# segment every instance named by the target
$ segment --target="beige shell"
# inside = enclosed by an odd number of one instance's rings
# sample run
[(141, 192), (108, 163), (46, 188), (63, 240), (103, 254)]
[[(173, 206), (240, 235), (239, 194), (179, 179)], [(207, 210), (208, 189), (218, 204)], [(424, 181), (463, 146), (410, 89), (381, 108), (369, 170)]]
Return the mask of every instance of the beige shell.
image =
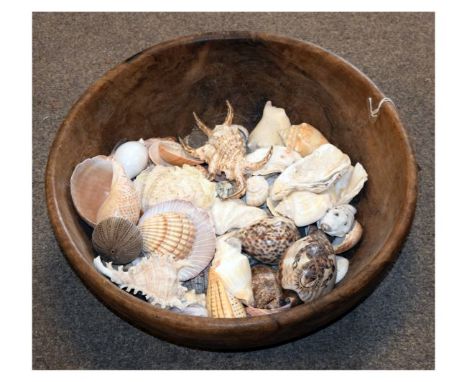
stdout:
[[(273, 146), (273, 149), (271, 157), (265, 165), (259, 169), (252, 172), (252, 175), (270, 175), (276, 173), (280, 173), (292, 164), (296, 162), (302, 158), (299, 153), (286, 147), (282, 146)], [(269, 147), (262, 147), (247, 155), (245, 159), (249, 162), (257, 162), (261, 160), (269, 152)]]
[(261, 309), (275, 309), (280, 308), (282, 297), (282, 290), (280, 285), (277, 271), (268, 266), (259, 264), (252, 267), (252, 287), (254, 295), (255, 307)]
[(358, 243), (362, 237), (363, 231), (362, 225), (356, 220), (355, 220), (354, 224), (350, 232), (349, 232), (343, 237), (336, 237), (332, 242), (332, 244), (336, 254), (339, 254), (348, 251)]
[(348, 170), (330, 189), (326, 191), (333, 199), (334, 205), (338, 206), (340, 205), (347, 204), (360, 192), (368, 178), (368, 174), (364, 168), (359, 162), (355, 166), (351, 166)]
[(215, 269), (210, 269), (208, 276), (208, 288), (206, 294), (206, 303), (209, 317), (218, 318), (241, 318), (246, 317), (245, 309), (240, 301), (226, 291), (222, 281), (214, 270)]
[(87, 159), (77, 165), (74, 170), (70, 180), (70, 189), (73, 203), (78, 213), (86, 223), (93, 227), (97, 224), (97, 213), (99, 209), (109, 195), (112, 183), (113, 171), (112, 163), (111, 159), (102, 155)]
[(180, 144), (176, 142), (166, 141), (160, 141), (159, 144), (159, 157), (164, 161), (172, 165), (182, 166), (183, 164), (192, 165), (196, 165), (204, 162), (191, 156), (185, 152)]
[(116, 161), (112, 159), (112, 166), (113, 172), (111, 188), (108, 196), (100, 207), (97, 213), (96, 224), (110, 217), (121, 217), (126, 219), (135, 224), (137, 223), (140, 215), (140, 199), (138, 193), (133, 184), (126, 174), (122, 166)]
[(310, 154), (322, 144), (328, 143), (328, 141), (321, 133), (321, 132), (311, 125), (306, 123), (303, 123), (299, 125), (294, 125), (281, 129), (278, 133), (286, 147), (297, 152), (304, 157)]
[(143, 251), (147, 253), (155, 253), (166, 255), (172, 255), (177, 259), (184, 259), (189, 255), (192, 249), (195, 236), (195, 225), (184, 213), (166, 212), (152, 216), (146, 219), (138, 225), (143, 239)]
[(321, 217), (317, 223), (317, 227), (327, 234), (331, 236), (343, 237), (352, 229), (354, 222), (354, 216), (357, 211), (352, 205), (346, 204), (334, 207), (328, 210), (325, 215)]
[(151, 160), (155, 165), (166, 166), (171, 166), (171, 164), (167, 162), (160, 156), (160, 152), (159, 147), (161, 143), (174, 141), (172, 139), (164, 138), (151, 138), (145, 141), (145, 145), (147, 145), (148, 149), (148, 153), (149, 157)]
[(343, 175), (348, 171), (351, 166), (350, 158), (335, 146), (327, 143), (322, 145), (309, 155), (296, 162), (290, 166), (280, 174), (273, 184), (270, 190), (270, 196), (273, 201), (281, 200), (293, 191), (307, 191), (316, 193), (320, 193), (326, 190), (331, 186)]
[(248, 141), (248, 148), (252, 151), (260, 147), (264, 147), (276, 145), (282, 145), (281, 137), (278, 135), (278, 131), (291, 125), (288, 117), (284, 109), (272, 106), (271, 100), (265, 103), (262, 118), (250, 134)]
[(247, 205), (252, 206), (256, 206), (256, 207), (260, 206), (264, 204), (268, 196), (269, 189), (269, 185), (267, 181), (264, 177), (260, 176), (253, 176), (248, 178), (246, 184), (247, 189), (246, 194), (246, 201)]

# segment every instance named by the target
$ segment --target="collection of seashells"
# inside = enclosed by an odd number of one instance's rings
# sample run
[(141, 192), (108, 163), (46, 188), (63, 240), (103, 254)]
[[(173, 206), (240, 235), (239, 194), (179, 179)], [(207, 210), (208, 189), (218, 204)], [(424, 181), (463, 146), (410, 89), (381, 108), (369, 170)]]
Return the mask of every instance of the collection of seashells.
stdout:
[(352, 165), (349, 157), (332, 144), (315, 128), (309, 124), (292, 125), (283, 108), (274, 107), (269, 100), (264, 107), (262, 118), (250, 134), (244, 127), (233, 123), (234, 114), (232, 106), (227, 102), (228, 112), (224, 122), (211, 129), (194, 114), (197, 127), (185, 139), (168, 137), (126, 142), (120, 145), (108, 156), (101, 155), (87, 159), (75, 167), (70, 184), (72, 200), (77, 211), (86, 223), (93, 227), (92, 244), (98, 255), (94, 260), (95, 268), (121, 288), (145, 299), (153, 305), (182, 314), (218, 318), (237, 318), (275, 313), (304, 302), (309, 302), (329, 292), (346, 276), (349, 260), (339, 255), (351, 248), (361, 239), (363, 228), (355, 218), (356, 208), (349, 204), (362, 188), (367, 179), (367, 173), (361, 164)]

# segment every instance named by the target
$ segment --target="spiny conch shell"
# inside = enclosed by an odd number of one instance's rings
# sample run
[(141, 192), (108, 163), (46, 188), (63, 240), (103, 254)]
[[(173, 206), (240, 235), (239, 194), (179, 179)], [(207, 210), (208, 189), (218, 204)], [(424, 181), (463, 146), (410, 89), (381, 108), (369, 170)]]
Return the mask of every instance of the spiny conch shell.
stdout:
[(105, 261), (111, 261), (116, 264), (126, 264), (136, 259), (141, 254), (143, 242), (142, 236), (137, 226), (131, 222), (121, 217), (111, 217), (100, 222), (95, 228), (92, 235), (92, 241), (94, 249), (101, 255)]
[(264, 147), (276, 145), (282, 145), (281, 137), (278, 135), (278, 131), (283, 128), (289, 127), (291, 124), (289, 119), (286, 114), (285, 110), (281, 108), (272, 106), (271, 100), (265, 103), (262, 118), (250, 134), (248, 141), (248, 148), (252, 151), (260, 147)]
[(254, 206), (260, 206), (264, 204), (268, 196), (269, 186), (268, 182), (264, 177), (260, 176), (253, 176), (248, 178), (246, 184), (247, 189), (246, 194), (246, 201), (247, 205)]
[(97, 213), (99, 209), (108, 196), (111, 188), (113, 171), (112, 162), (107, 156), (100, 155), (85, 160), (77, 165), (74, 170), (70, 180), (70, 189), (73, 203), (78, 213), (86, 223), (93, 227), (97, 224)]
[(137, 223), (140, 215), (140, 199), (137, 191), (132, 182), (126, 174), (124, 169), (116, 160), (112, 160), (112, 164), (113, 172), (111, 188), (108, 196), (98, 210), (96, 224), (110, 217), (121, 217), (126, 219), (135, 224)]
[[(150, 223), (152, 218), (164, 213), (168, 212), (185, 215), (190, 220), (194, 227), (195, 236), (190, 251), (184, 255), (179, 251), (178, 257), (185, 260), (184, 266), (179, 270), (179, 280), (185, 281), (195, 277), (208, 265), (213, 258), (216, 246), (216, 238), (213, 225), (209, 214), (204, 210), (196, 207), (190, 202), (179, 200), (174, 200), (157, 204), (146, 212), (141, 218), (139, 224), (139, 228)], [(172, 230), (177, 231), (181, 227), (168, 227), (167, 234), (174, 237)], [(174, 245), (180, 249), (179, 243), (166, 241), (163, 245)], [(143, 242), (145, 243), (145, 238), (146, 234), (142, 229)], [(186, 236), (182, 236), (185, 241)], [(150, 227), (147, 231), (151, 232)], [(151, 220), (146, 222), (147, 218)], [(179, 250), (175, 249), (173, 253)]]
[(328, 209), (332, 207), (332, 202), (330, 196), (327, 194), (317, 194), (305, 191), (297, 191), (290, 194), (282, 200), (276, 205), (271, 199), (267, 199), (267, 204), (273, 215), (277, 216), (279, 215), (287, 217), (293, 220), (295, 225), (299, 227), (305, 226), (315, 222), (324, 216)]
[(131, 179), (135, 177), (142, 171), (146, 168), (149, 160), (148, 151), (142, 139), (138, 141), (130, 141), (126, 142), (119, 146), (117, 148), (113, 154), (112, 157), (121, 164), (125, 171), (128, 177)]
[(111, 263), (103, 264), (99, 256), (94, 259), (94, 264), (98, 271), (111, 279), (111, 281), (119, 285), (121, 289), (134, 293), (141, 292), (150, 303), (154, 305), (159, 305), (163, 308), (170, 307), (176, 307), (182, 310), (189, 305), (199, 301), (194, 301), (194, 292), (187, 292), (186, 288), (180, 285), (178, 279), (178, 266), (174, 259), (170, 256), (153, 256), (144, 258), (135, 266), (131, 268), (127, 272), (123, 271), (123, 266), (119, 266), (117, 270), (113, 268)]
[(333, 197), (334, 205), (338, 205), (347, 204), (360, 192), (368, 178), (368, 175), (363, 166), (359, 163), (355, 164), (357, 165), (351, 167), (327, 192)]
[(341, 256), (336, 256), (336, 260), (337, 274), (335, 284), (339, 283), (345, 276), (347, 274), (349, 267), (349, 260)]
[(329, 235), (332, 236), (344, 237), (351, 229), (353, 226), (354, 220), (354, 216), (357, 210), (352, 206), (348, 204), (344, 205), (341, 205), (330, 209), (317, 223), (317, 227)]
[(211, 207), (214, 201), (216, 194), (216, 188), (215, 183), (207, 180), (200, 171), (192, 166), (187, 165), (183, 165), (182, 168), (174, 166), (174, 167), (155, 166), (148, 171), (143, 171), (135, 180), (135, 186), (140, 193), (142, 207), (143, 211), (160, 202), (176, 199), (185, 200), (193, 203), (195, 206), (206, 209)]
[(246, 317), (245, 309), (241, 302), (233, 296), (227, 292), (221, 280), (212, 267), (208, 274), (208, 287), (206, 295), (206, 303), (209, 317), (218, 318), (239, 318)]
[(294, 163), (281, 173), (272, 186), (270, 190), (270, 196), (273, 201), (279, 200), (285, 197), (293, 191), (308, 191), (316, 193), (320, 193), (326, 190), (343, 175), (348, 171), (351, 165), (350, 158), (335, 146), (327, 143), (314, 150), (311, 154)]
[(191, 156), (185, 152), (180, 144), (176, 142), (167, 141), (165, 142), (161, 141), (159, 144), (159, 155), (162, 160), (172, 165), (182, 166), (183, 164), (192, 165), (196, 165), (204, 162)]
[(256, 308), (265, 309), (274, 309), (280, 307), (282, 296), (282, 290), (279, 284), (277, 272), (270, 267), (263, 265), (257, 265), (252, 268), (252, 286)]
[(360, 223), (356, 219), (352, 228), (344, 237), (336, 237), (332, 242), (334, 249), (336, 254), (340, 254), (349, 250), (357, 244), (362, 237), (363, 229)]
[(217, 238), (216, 253), (213, 260), (212, 269), (220, 279), (227, 292), (247, 305), (254, 305), (254, 298), (252, 288), (252, 280), (250, 264), (247, 257), (241, 253), (241, 244), (239, 240), (234, 238), (224, 240)]
[(283, 217), (268, 217), (241, 229), (234, 233), (233, 237), (239, 238), (242, 244), (242, 248), (247, 254), (264, 263), (271, 264), (277, 264), (280, 258), (290, 245), (300, 238), (300, 233), (291, 220)]
[(243, 201), (236, 199), (221, 200), (216, 198), (211, 210), (216, 233), (217, 235), (221, 235), (232, 229), (245, 227), (267, 216), (267, 213), (263, 210), (259, 208), (246, 205)]
[[(258, 170), (252, 172), (252, 175), (268, 175), (276, 173), (280, 173), (292, 164), (296, 162), (302, 158), (299, 153), (286, 147), (282, 146), (273, 146), (273, 151), (271, 156), (267, 163), (263, 167)], [(264, 158), (269, 151), (269, 147), (262, 147), (264, 148), (259, 148), (246, 156), (246, 160), (250, 162), (257, 162)]]
[(310, 154), (322, 144), (328, 143), (328, 141), (321, 133), (321, 132), (311, 125), (306, 123), (303, 123), (299, 125), (293, 125), (289, 127), (281, 129), (278, 133), (287, 148), (297, 151), (303, 157)]
[(280, 264), (280, 277), (282, 288), (292, 290), (296, 292), (301, 300), (305, 302), (311, 301), (330, 292), (335, 284), (336, 276), (336, 261), (334, 251), (327, 237), (322, 231), (316, 229), (307, 236), (295, 242), (286, 252), (282, 258)]

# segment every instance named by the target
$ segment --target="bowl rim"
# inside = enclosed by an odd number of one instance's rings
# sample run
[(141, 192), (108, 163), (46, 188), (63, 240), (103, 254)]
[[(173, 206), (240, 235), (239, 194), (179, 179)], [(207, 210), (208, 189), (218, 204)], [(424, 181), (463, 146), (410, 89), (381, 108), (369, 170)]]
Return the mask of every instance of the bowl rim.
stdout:
[(386, 240), (364, 269), (358, 272), (342, 289), (339, 285), (326, 295), (316, 300), (273, 315), (233, 319), (220, 319), (182, 315), (158, 308), (122, 290), (97, 271), (75, 244), (64, 222), (63, 215), (58, 203), (55, 179), (56, 171), (55, 164), (66, 134), (80, 110), (90, 102), (96, 92), (123, 72), (131, 62), (143, 60), (149, 55), (154, 55), (176, 46), (212, 40), (249, 40), (280, 43), (317, 53), (328, 62), (340, 66), (347, 72), (351, 73), (359, 81), (367, 85), (373, 100), (381, 100), (385, 96), (370, 79), (352, 64), (331, 52), (313, 43), (286, 36), (259, 32), (239, 31), (200, 33), (179, 37), (153, 45), (131, 56), (108, 71), (90, 86), (73, 105), (58, 130), (50, 150), (45, 175), (47, 208), (57, 241), (71, 266), (91, 292), (108, 307), (128, 321), (136, 313), (146, 321), (152, 321), (156, 315), (161, 321), (173, 321), (182, 330), (189, 331), (196, 326), (198, 333), (212, 333), (213, 329), (235, 333), (262, 329), (267, 325), (281, 326), (301, 323), (312, 318), (322, 320), (316, 315), (325, 311), (331, 313), (333, 308), (344, 302), (348, 301), (348, 307), (340, 313), (330, 318), (323, 318), (323, 326), (350, 310), (373, 291), (383, 277), (385, 269), (394, 261), (409, 231), (414, 216), (417, 196), (417, 171), (415, 157), (408, 136), (395, 108), (384, 104), (385, 111), (395, 124), (395, 134), (398, 134), (404, 143), (407, 185), (406, 192), (407, 203), (403, 206), (398, 220)]

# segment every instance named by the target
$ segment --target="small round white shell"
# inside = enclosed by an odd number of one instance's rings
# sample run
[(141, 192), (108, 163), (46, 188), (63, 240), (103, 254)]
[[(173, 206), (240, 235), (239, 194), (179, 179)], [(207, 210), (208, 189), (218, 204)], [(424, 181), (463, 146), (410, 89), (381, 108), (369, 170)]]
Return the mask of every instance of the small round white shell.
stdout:
[(348, 204), (332, 208), (320, 219), (318, 223), (318, 227), (323, 231), (329, 235), (334, 236), (343, 237), (350, 231), (353, 226), (354, 220), (354, 216), (357, 210), (352, 206)]
[(349, 260), (344, 257), (340, 256), (335, 256), (336, 261), (337, 273), (335, 284), (339, 283), (345, 276), (347, 274), (349, 266)]
[(269, 186), (268, 182), (264, 177), (260, 176), (251, 176), (247, 181), (246, 201), (247, 205), (254, 206), (260, 206), (264, 204), (268, 196)]
[(124, 143), (117, 148), (113, 156), (123, 167), (128, 177), (131, 179), (135, 177), (142, 171), (147, 167), (148, 161), (148, 151), (146, 147), (142, 141), (131, 141)]

